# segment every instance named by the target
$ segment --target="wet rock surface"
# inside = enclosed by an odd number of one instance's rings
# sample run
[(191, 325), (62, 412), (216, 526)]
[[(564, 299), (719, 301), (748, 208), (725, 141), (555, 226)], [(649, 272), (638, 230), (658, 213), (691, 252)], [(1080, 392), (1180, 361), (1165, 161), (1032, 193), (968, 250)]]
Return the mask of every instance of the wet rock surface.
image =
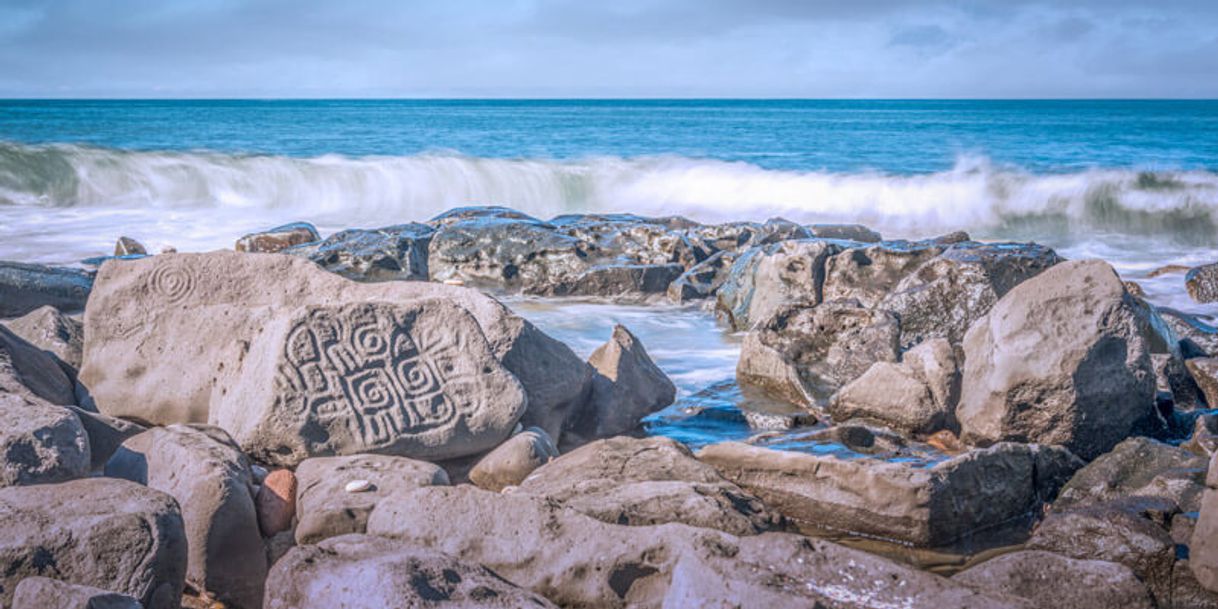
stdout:
[[(285, 250), (290, 247), (320, 240), (320, 235), (314, 226), (305, 222), (297, 222), (246, 235), (237, 240), (234, 249), (239, 252), (260, 253), (273, 253)], [(116, 252), (117, 256), (124, 255)]]
[(93, 275), (83, 270), (7, 261), (0, 261), (0, 318), (18, 317), (44, 306), (51, 306), (65, 312), (77, 312), (83, 310), (93, 284)]
[(362, 229), (348, 229), (332, 235), (324, 240), (288, 248), (283, 252), (307, 258), (329, 271), (354, 280), (363, 281), (408, 280), (425, 280), (429, 277), (428, 262), (428, 249), (434, 228), (426, 225), (411, 223), (370, 230)]

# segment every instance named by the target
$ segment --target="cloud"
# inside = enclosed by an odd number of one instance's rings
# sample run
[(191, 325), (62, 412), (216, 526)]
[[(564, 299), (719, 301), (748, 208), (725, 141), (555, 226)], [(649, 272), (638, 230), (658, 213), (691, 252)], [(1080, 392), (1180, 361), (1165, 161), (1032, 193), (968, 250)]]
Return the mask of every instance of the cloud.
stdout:
[(600, 3), (577, 0), (347, 0), (340, 2), (293, 0), (6, 0), (0, 7), (0, 96), (225, 96), (282, 97), (355, 96), (950, 97), (1218, 96), (1216, 36), (1218, 4), (1209, 0), (1079, 0), (1066, 4), (1049, 0), (851, 0), (620, 0)]

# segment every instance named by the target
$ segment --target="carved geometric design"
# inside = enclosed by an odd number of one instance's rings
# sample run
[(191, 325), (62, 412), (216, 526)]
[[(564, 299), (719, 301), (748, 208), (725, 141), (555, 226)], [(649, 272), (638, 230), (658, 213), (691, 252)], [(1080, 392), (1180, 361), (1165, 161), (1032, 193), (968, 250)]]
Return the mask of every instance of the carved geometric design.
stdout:
[(190, 298), (196, 288), (195, 277), (189, 267), (175, 262), (173, 258), (169, 259), (157, 265), (149, 272), (146, 285), (150, 292), (174, 304), (180, 303)]
[(366, 448), (384, 447), (398, 438), (453, 424), (459, 413), (477, 410), (482, 404), (456, 404), (446, 389), (450, 384), (468, 382), (471, 375), (454, 364), (465, 349), (466, 340), (459, 328), (422, 328), (414, 323), (417, 310), (371, 305), (357, 305), (338, 308), (313, 309), (289, 330), (283, 360), (276, 374), (276, 409), (283, 408), (328, 427), (336, 422), (346, 427), (354, 439)]

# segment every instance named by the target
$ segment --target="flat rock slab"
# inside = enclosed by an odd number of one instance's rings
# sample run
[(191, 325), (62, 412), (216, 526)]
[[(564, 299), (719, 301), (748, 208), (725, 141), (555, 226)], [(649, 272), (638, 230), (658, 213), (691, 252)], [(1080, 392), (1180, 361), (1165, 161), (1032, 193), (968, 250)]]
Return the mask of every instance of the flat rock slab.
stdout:
[(714, 466), (725, 477), (759, 496), (770, 507), (804, 526), (856, 533), (928, 547), (942, 547), (962, 537), (1020, 518), (1041, 507), (1082, 463), (1064, 450), (1041, 446), (1006, 443), (982, 450), (975, 450), (931, 464), (886, 461), (867, 457), (848, 459), (836, 456), (773, 450), (734, 442), (709, 445), (696, 453), (699, 459)]
[(0, 606), (11, 606), (16, 585), (26, 577), (43, 576), (129, 595), (139, 600), (146, 609), (179, 609), (187, 562), (187, 541), (177, 501), (168, 495), (128, 481), (94, 477), (57, 484), (0, 488), (0, 566)]

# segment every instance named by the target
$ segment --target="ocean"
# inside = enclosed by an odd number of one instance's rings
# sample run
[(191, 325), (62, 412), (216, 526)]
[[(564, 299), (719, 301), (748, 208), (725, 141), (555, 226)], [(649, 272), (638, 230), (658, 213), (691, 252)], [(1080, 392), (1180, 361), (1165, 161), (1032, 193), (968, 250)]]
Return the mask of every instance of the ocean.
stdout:
[[(303, 219), (327, 232), (424, 220), (452, 206), (504, 204), (544, 218), (579, 211), (679, 214), (705, 222), (782, 217), (801, 222), (860, 222), (893, 237), (925, 237), (963, 229), (979, 239), (1034, 240), (1053, 246), (1065, 257), (1109, 259), (1125, 278), (1139, 282), (1154, 302), (1212, 317), (1218, 308), (1189, 301), (1179, 273), (1149, 279), (1147, 272), (1167, 264), (1193, 265), (1218, 260), (1218, 101), (741, 101), (737, 100), (555, 101), (394, 100), (268, 101), (0, 101), (0, 259), (67, 264), (110, 252), (118, 235), (132, 236), (155, 249), (171, 245), (184, 252), (229, 247), (243, 233)], [(739, 342), (696, 307), (639, 308), (588, 303), (555, 304), (521, 299), (512, 305), (584, 355), (606, 339), (615, 321), (633, 328), (660, 365), (677, 381), (682, 398), (670, 413), (702, 408), (724, 413), (706, 430), (677, 426), (662, 432), (694, 442), (748, 433), (730, 413), (732, 371)]]

